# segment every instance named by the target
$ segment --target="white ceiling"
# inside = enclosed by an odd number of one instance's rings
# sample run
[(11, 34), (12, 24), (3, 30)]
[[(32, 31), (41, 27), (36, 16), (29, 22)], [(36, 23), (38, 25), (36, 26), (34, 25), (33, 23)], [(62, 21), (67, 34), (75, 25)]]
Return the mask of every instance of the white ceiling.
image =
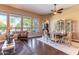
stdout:
[[(42, 15), (51, 13), (51, 9), (52, 11), (54, 9), (53, 4), (8, 4), (8, 6), (14, 7), (20, 9), (32, 12)], [(67, 8), (74, 6), (74, 4), (57, 4), (57, 9), (64, 8), (64, 9)]]

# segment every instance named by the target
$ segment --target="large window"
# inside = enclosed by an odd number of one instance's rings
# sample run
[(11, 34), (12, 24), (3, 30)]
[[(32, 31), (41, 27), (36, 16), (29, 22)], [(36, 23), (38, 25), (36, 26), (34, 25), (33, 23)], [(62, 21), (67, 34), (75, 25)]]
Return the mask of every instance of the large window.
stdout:
[(33, 20), (33, 32), (38, 32), (39, 30), (39, 20), (36, 16)]
[[(32, 17), (24, 16), (22, 17), (24, 18), (20, 18), (23, 16), (12, 14), (7, 15), (6, 13), (0, 12), (0, 35), (5, 33), (7, 31), (5, 30), (10, 30), (10, 32), (19, 31), (24, 30), (22, 31), (34, 32), (38, 32), (39, 30), (39, 18), (38, 17), (34, 17), (32, 20)], [(8, 18), (9, 16), (9, 20)]]
[(10, 15), (10, 26), (11, 30), (9, 31), (21, 31), (21, 17), (19, 16)]
[(2, 34), (6, 32), (7, 22), (7, 15), (2, 13), (0, 13), (0, 34)]
[(23, 31), (26, 31), (31, 32), (32, 21), (31, 17), (23, 17)]

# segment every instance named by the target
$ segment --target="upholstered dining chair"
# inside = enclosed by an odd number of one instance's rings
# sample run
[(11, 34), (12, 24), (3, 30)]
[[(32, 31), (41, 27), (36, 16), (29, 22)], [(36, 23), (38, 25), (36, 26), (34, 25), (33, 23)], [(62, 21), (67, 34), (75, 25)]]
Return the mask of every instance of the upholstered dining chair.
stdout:
[(67, 33), (67, 36), (63, 38), (64, 43), (68, 44), (70, 46), (71, 45), (72, 37), (72, 32), (68, 32), (70, 33)]

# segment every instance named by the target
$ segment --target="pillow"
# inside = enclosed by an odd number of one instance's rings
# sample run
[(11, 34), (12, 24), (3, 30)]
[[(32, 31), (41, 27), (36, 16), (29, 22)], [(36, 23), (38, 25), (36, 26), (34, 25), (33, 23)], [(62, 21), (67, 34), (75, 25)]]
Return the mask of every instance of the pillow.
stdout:
[(18, 34), (16, 32), (13, 36), (13, 38), (17, 38), (18, 36)]
[(24, 33), (21, 33), (21, 36), (24, 36)]
[(26, 36), (26, 32), (25, 31), (24, 36)]

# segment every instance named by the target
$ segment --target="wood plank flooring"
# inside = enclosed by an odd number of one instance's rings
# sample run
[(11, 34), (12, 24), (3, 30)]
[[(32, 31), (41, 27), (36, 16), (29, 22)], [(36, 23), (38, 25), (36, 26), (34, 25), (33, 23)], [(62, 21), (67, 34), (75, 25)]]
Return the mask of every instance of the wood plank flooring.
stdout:
[(27, 45), (28, 43), (28, 45), (32, 51), (34, 55), (67, 55), (65, 53), (54, 48), (53, 48), (50, 46), (37, 40), (35, 40), (39, 38), (35, 38), (33, 39), (29, 39)]
[[(41, 42), (39, 40), (35, 40), (39, 38), (31, 38), (33, 39), (28, 39), (28, 41), (26, 42), (22, 42), (23, 44), (22, 45), (23, 47), (20, 52), (18, 53), (17, 54), (17, 50), (20, 50), (19, 45), (17, 48), (15, 55), (67, 55), (65, 53), (54, 48), (53, 48), (50, 46), (46, 44)], [(21, 45), (21, 44), (20, 43), (20, 45)], [(0, 55), (1, 55), (1, 54), (0, 53)]]

